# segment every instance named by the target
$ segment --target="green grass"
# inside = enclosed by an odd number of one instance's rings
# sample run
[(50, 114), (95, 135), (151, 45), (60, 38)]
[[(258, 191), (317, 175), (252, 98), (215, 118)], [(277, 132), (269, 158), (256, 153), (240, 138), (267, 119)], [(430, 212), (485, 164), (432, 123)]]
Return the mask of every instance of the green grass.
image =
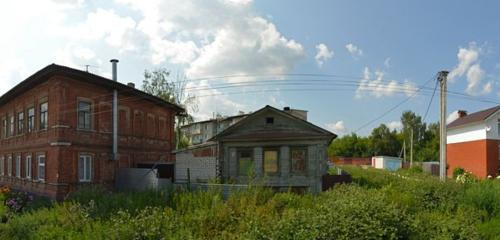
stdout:
[(234, 193), (229, 199), (224, 200), (219, 192), (152, 191), (125, 193), (111, 193), (99, 188), (85, 189), (72, 195), (66, 202), (53, 205), (49, 208), (39, 208), (11, 217), (6, 224), (0, 224), (0, 239), (227, 239), (498, 239), (500, 226), (500, 181), (486, 181), (468, 184), (459, 184), (452, 181), (442, 182), (436, 178), (417, 171), (388, 172), (374, 169), (363, 169), (356, 167), (342, 168), (352, 174), (354, 183), (337, 186), (331, 190), (318, 195), (286, 193), (274, 193), (268, 189), (253, 187), (247, 190)]

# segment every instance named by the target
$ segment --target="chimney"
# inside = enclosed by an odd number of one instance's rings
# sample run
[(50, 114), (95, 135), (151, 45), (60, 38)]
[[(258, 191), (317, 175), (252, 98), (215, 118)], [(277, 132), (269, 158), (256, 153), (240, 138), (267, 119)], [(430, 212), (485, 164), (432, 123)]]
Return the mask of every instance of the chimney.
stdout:
[(290, 107), (288, 106), (286, 107), (284, 107), (283, 110), (286, 111), (290, 111)]
[(461, 118), (467, 116), (467, 111), (463, 110), (458, 110), (458, 117)]
[(127, 86), (134, 88), (135, 88), (135, 84), (131, 82), (130, 82), (126, 84), (128, 85)]
[[(118, 93), (117, 89), (113, 89), (113, 93), (112, 112), (112, 128), (113, 126), (112, 134), (113, 138), (112, 153), (112, 160), (116, 160), (115, 161), (119, 159), (118, 146)], [(112, 64), (112, 80), (116, 82), (117, 80), (117, 63), (120, 62), (116, 59), (111, 59), (110, 61)]]
[(112, 64), (112, 79), (113, 81), (117, 81), (117, 63), (120, 62), (116, 59), (111, 59), (110, 61)]

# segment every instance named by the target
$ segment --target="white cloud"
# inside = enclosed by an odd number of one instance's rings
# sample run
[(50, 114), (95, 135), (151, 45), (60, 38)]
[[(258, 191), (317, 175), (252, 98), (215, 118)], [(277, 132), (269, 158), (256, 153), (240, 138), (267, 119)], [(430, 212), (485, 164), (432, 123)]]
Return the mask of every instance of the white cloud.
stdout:
[(336, 134), (339, 135), (345, 134), (346, 130), (344, 123), (344, 121), (336, 121), (338, 122), (329, 123), (325, 124), (326, 128)]
[(448, 124), (454, 121), (459, 118), (458, 111), (459, 110), (456, 110), (454, 111), (447, 116), (446, 120), (446, 124)]
[[(411, 96), (416, 93), (417, 89), (416, 85), (412, 82), (406, 80), (402, 84), (394, 80), (388, 81), (384, 81), (384, 73), (380, 71), (376, 71), (373, 73), (371, 73), (368, 67), (365, 67), (363, 77), (360, 81), (359, 85), (356, 91), (356, 98), (362, 98), (364, 93), (367, 93), (378, 98), (386, 96), (391, 96), (397, 93), (403, 93), (407, 95), (407, 96)], [(376, 78), (372, 79), (372, 74)]]
[(448, 77), (450, 82), (455, 82), (459, 78), (465, 75), (467, 83), (466, 92), (471, 95), (478, 95), (487, 94), (492, 91), (493, 85), (491, 81), (483, 83), (485, 76), (486, 75), (479, 62), (479, 58), (484, 51), (473, 42), (470, 42), (468, 48), (459, 48), (457, 55), (458, 63), (456, 67), (451, 71)]
[(248, 74), (281, 74), (291, 71), (300, 59), (305, 56), (303, 46), (293, 40), (289, 40), (278, 31), (273, 23), (260, 16), (253, 10), (252, 1), (243, 0), (198, 1), (194, 0), (180, 1), (158, 1), (116, 0), (120, 3), (138, 11), (143, 18), (138, 21), (137, 30), (147, 37), (151, 53), (151, 63), (156, 64), (167, 62), (185, 65), (186, 73), (190, 78), (227, 75)]
[(315, 56), (316, 61), (319, 67), (321, 67), (327, 60), (332, 58), (334, 56), (334, 52), (329, 50), (327, 46), (323, 43), (319, 43), (321, 44), (316, 45), (317, 54)]
[(357, 46), (351, 43), (348, 44), (344, 46), (350, 54), (355, 58), (359, 57), (363, 55), (363, 51)]
[(391, 121), (386, 124), (388, 128), (392, 131), (394, 130), (398, 130), (402, 129), (403, 125), (401, 121)]
[(90, 49), (85, 47), (76, 47), (73, 51), (74, 56), (78, 58), (85, 59), (83, 60), (88, 60), (92, 59), (96, 56), (94, 52)]
[(386, 68), (390, 68), (391, 66), (391, 62), (390, 64), (391, 58), (389, 57), (384, 60), (384, 65)]
[(218, 90), (211, 87), (207, 80), (203, 80), (197, 82), (191, 81), (186, 84), (186, 93), (193, 95), (197, 97), (197, 106), (196, 110), (188, 109), (189, 112), (194, 116), (196, 120), (204, 120), (212, 118), (214, 113), (219, 113), (225, 115), (233, 115), (240, 111), (253, 111), (256, 109), (247, 109), (250, 107), (248, 105), (244, 105), (236, 102), (231, 99)]

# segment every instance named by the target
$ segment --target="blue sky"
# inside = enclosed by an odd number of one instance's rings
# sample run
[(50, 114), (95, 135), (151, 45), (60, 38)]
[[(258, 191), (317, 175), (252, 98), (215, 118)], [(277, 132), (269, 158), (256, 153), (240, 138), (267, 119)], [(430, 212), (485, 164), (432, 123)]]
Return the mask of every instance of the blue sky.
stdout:
[[(474, 111), (493, 106), (500, 101), (500, 35), (498, 31), (500, 2), (494, 1), (302, 1), (295, 0), (255, 1), (250, 0), (186, 1), (150, 1), (128, 0), (101, 1), (93, 0), (44, 0), (40, 1), (14, 1), (0, 8), (0, 24), (4, 37), (0, 39), (0, 93), (3, 93), (39, 69), (53, 62), (81, 69), (89, 63), (91, 72), (110, 77), (110, 58), (119, 58), (119, 81), (134, 82), (140, 87), (144, 69), (162, 67), (186, 74), (189, 79), (206, 79), (188, 82), (188, 90), (198, 97), (198, 110), (190, 109), (199, 120), (209, 118), (215, 112), (230, 115), (241, 111), (254, 111), (267, 104), (279, 107), (289, 106), (309, 110), (309, 120), (338, 134), (345, 134), (355, 130), (410, 96), (415, 96), (386, 116), (358, 132), (364, 135), (383, 122), (397, 129), (402, 110), (411, 110), (420, 115), (424, 114), (435, 84), (434, 75), (441, 70), (450, 70), (449, 90), (457, 93), (448, 98), (448, 113), (461, 109)], [(427, 121), (437, 121), (438, 99), (436, 94)], [(418, 87), (427, 82), (426, 88), (417, 93)], [(220, 88), (221, 84), (226, 84), (231, 88)], [(234, 76), (219, 79), (214, 76)]]

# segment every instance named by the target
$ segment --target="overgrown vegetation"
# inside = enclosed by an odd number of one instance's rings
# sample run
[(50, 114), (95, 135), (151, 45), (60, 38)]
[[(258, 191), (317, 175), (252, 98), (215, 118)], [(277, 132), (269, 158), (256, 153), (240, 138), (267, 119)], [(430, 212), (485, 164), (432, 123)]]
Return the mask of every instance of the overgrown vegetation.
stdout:
[(217, 191), (192, 192), (178, 191), (150, 191), (139, 193), (112, 193), (99, 189), (86, 189), (72, 195), (67, 201), (45, 208), (27, 211), (11, 216), (6, 223), (0, 225), (0, 239), (499, 239), (500, 219), (500, 180), (488, 180), (462, 184), (454, 181), (442, 182), (415, 169), (395, 172), (387, 172), (382, 170), (348, 167), (343, 169), (352, 173), (354, 184), (337, 186), (333, 189), (315, 196), (307, 194), (299, 195), (292, 193), (274, 193), (267, 189), (253, 187), (247, 190), (233, 193), (226, 201)]

